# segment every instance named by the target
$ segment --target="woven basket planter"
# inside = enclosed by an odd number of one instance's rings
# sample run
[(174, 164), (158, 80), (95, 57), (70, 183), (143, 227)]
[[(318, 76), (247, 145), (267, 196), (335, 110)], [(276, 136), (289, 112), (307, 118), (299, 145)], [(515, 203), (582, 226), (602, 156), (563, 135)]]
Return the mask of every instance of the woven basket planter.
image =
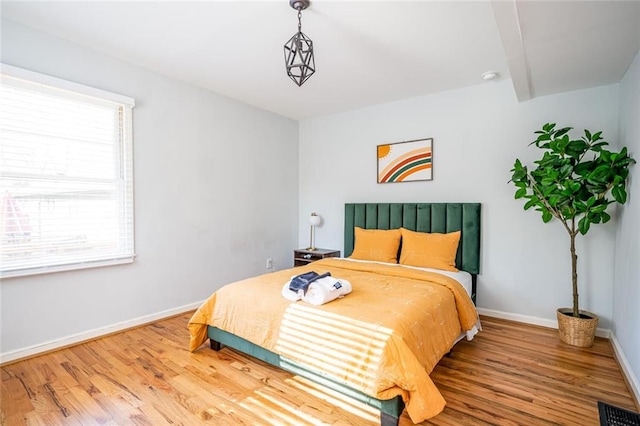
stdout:
[(572, 317), (572, 308), (561, 308), (557, 310), (557, 316), (560, 340), (565, 343), (579, 347), (590, 347), (593, 345), (595, 334), (599, 320), (598, 316), (590, 312), (579, 310), (580, 318)]

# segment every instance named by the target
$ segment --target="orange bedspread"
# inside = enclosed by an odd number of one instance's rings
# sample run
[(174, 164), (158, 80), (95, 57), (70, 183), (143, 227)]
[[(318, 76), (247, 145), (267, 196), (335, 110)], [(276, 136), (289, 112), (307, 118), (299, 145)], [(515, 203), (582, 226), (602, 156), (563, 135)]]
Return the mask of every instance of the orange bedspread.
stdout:
[[(336, 259), (324, 259), (303, 267), (285, 270), (240, 281), (220, 288), (198, 309), (189, 322), (191, 351), (198, 349), (207, 339), (207, 325), (214, 326), (244, 338), (260, 346), (303, 365), (322, 371), (353, 388), (379, 399), (389, 399), (402, 394), (408, 414), (415, 424), (441, 413), (446, 403), (428, 375), (444, 354), (448, 352), (462, 332), (472, 329), (478, 322), (478, 315), (470, 298), (458, 282), (444, 275), (396, 266)], [(281, 287), (291, 276), (312, 270), (321, 273), (330, 272), (334, 278), (350, 280), (354, 291), (345, 297), (318, 307), (300, 301), (292, 303), (281, 296)]]

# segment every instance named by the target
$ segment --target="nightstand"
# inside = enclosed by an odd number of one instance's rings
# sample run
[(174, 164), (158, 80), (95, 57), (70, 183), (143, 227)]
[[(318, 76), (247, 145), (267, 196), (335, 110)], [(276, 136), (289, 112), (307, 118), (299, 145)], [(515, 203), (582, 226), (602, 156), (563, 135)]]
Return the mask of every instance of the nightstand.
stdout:
[(333, 249), (323, 249), (319, 248), (315, 250), (300, 249), (294, 250), (294, 266), (302, 266), (324, 258), (333, 257), (340, 257), (340, 251)]

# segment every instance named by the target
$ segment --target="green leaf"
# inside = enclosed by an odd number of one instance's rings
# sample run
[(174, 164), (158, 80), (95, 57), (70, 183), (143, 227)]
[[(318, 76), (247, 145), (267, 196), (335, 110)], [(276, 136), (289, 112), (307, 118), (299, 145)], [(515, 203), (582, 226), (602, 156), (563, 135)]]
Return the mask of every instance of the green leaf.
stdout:
[(604, 203), (596, 205), (590, 209), (594, 213), (601, 213), (605, 211), (607, 207), (607, 203)]
[(635, 160), (629, 157), (625, 157), (618, 159), (615, 164), (616, 167), (623, 167), (629, 165), (634, 164), (637, 162)]
[(570, 143), (571, 142), (569, 136), (570, 135), (565, 135), (560, 139), (559, 140), (559, 145), (560, 149), (564, 152)]
[(585, 235), (588, 231), (590, 227), (590, 222), (586, 215), (583, 218), (579, 220), (578, 225), (579, 232), (583, 235)]
[(574, 168), (574, 173), (579, 176), (584, 177), (588, 176), (592, 171), (595, 165), (596, 164), (592, 161), (588, 161), (577, 164)]
[(590, 131), (586, 129), (584, 130), (586, 138), (589, 140), (593, 139), (592, 138), (592, 136), (590, 132), (588, 132)]
[(537, 204), (538, 204), (538, 200), (533, 198), (531, 199), (525, 203), (523, 208), (526, 210), (530, 210), (529, 209)]
[(617, 185), (612, 188), (611, 194), (616, 201), (621, 204), (625, 203), (627, 198), (627, 194), (625, 189), (623, 185)]
[(558, 130), (553, 133), (555, 134), (553, 134), (555, 138), (559, 138), (563, 136), (569, 132), (572, 128), (571, 127), (567, 127)]
[(564, 206), (561, 210), (561, 214), (564, 220), (568, 220), (573, 218), (576, 216), (576, 212), (573, 210), (567, 205), (568, 206)]
[(527, 201), (524, 206), (524, 210), (527, 210), (536, 205), (540, 202), (539, 201), (536, 196), (532, 196), (532, 198)]
[(573, 140), (567, 145), (566, 150), (567, 154), (577, 159), (589, 148), (588, 144), (582, 140)]
[(607, 189), (606, 185), (590, 183), (590, 182), (586, 184), (586, 189), (593, 194), (603, 194)]
[(567, 164), (564, 164), (566, 165), (561, 166), (559, 172), (560, 173), (559, 177), (560, 179), (564, 179), (569, 178), (573, 169), (571, 165)]
[(574, 204), (573, 202), (574, 207), (577, 212), (582, 213), (587, 211), (587, 205), (583, 202), (579, 200), (574, 200)]
[(611, 218), (611, 216), (605, 212), (601, 213), (602, 222), (603, 224), (608, 222)]
[(525, 197), (527, 193), (527, 189), (525, 188), (520, 188), (516, 191), (515, 195), (515, 199), (519, 199)]
[(607, 164), (603, 164), (598, 166), (589, 174), (587, 178), (590, 182), (596, 183), (606, 183), (606, 179), (611, 171), (611, 166)]
[(511, 180), (515, 182), (519, 181), (526, 177), (527, 173), (526, 169), (522, 168), (518, 169), (513, 169), (515, 170), (512, 176)]
[(547, 209), (543, 209), (542, 212), (542, 219), (544, 223), (548, 223), (553, 217), (551, 212)]

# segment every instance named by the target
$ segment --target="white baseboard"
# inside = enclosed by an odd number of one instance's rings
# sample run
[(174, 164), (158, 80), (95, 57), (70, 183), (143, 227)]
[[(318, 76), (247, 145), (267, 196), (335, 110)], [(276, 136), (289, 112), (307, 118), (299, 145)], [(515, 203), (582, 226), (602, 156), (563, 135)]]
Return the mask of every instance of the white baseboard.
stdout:
[[(481, 308), (477, 308), (478, 314), (498, 318), (505, 319), (524, 323), (546, 327), (556, 329), (558, 328), (557, 321), (556, 319), (549, 319), (530, 316), (493, 310)], [(596, 333), (598, 337), (610, 338), (611, 331), (608, 329), (597, 328)]]
[(84, 342), (146, 324), (189, 311), (197, 308), (205, 301), (200, 301), (163, 311), (147, 315), (107, 326), (94, 329), (28, 347), (15, 350), (10, 352), (0, 353), (0, 365), (41, 354)]
[(630, 386), (636, 401), (636, 405), (640, 407), (640, 382), (634, 373), (629, 364), (615, 335), (615, 333), (611, 332), (610, 340), (616, 357), (621, 367), (622, 371), (628, 382)]

